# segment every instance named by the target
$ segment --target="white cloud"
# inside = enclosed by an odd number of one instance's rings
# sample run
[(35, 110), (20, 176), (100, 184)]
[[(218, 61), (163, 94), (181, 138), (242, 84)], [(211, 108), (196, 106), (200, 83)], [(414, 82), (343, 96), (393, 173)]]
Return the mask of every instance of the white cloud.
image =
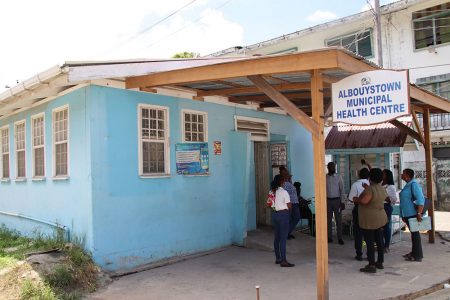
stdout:
[(337, 19), (337, 15), (334, 13), (330, 11), (328, 11), (316, 10), (313, 14), (309, 15), (306, 19), (311, 22), (324, 22), (329, 21), (335, 19)]
[[(137, 34), (177, 9), (187, 4), (188, 0), (153, 1), (143, 0), (128, 0), (126, 4), (114, 1), (96, 0), (79, 0), (69, 7), (66, 1), (54, 0), (43, 0), (41, 1), (5, 1), (1, 6), (4, 13), (0, 19), (0, 36), (2, 43), (0, 50), (0, 93), (6, 84), (13, 86), (17, 80), (22, 81), (52, 66), (71, 60), (97, 60), (139, 58), (167, 58), (180, 51), (191, 51), (205, 54), (242, 43), (243, 37), (243, 28), (237, 23), (227, 20), (222, 12), (208, 8), (208, 0), (198, 0), (169, 19), (159, 24), (146, 32)], [(197, 22), (193, 21), (201, 17)]]

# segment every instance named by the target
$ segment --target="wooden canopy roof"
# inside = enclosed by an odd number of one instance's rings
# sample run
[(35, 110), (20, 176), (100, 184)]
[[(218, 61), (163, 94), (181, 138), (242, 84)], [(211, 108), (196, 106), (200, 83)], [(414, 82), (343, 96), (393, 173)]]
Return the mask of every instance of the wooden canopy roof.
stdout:
[[(378, 66), (344, 49), (332, 48), (327, 48), (318, 50), (291, 54), (253, 57), (246, 59), (240, 58), (234, 61), (155, 73), (146, 75), (126, 78), (126, 88), (139, 88), (143, 90), (156, 87), (169, 86), (191, 90), (197, 94), (197, 99), (201, 100), (208, 96), (226, 96), (230, 102), (245, 104), (250, 102), (258, 105), (262, 108), (269, 107), (279, 107), (278, 103), (261, 90), (250, 76), (259, 76), (261, 80), (287, 99), (291, 100), (296, 106), (310, 117), (312, 112), (311, 91), (311, 75), (313, 70), (320, 70), (323, 80), (323, 95), (325, 107), (328, 108), (331, 101), (331, 84), (345, 77), (355, 73), (380, 69)], [(450, 112), (450, 102), (443, 98), (415, 86), (411, 84), (410, 91), (412, 109), (422, 113), (424, 108), (428, 108), (431, 113)], [(330, 114), (332, 109), (327, 109), (326, 113)]]

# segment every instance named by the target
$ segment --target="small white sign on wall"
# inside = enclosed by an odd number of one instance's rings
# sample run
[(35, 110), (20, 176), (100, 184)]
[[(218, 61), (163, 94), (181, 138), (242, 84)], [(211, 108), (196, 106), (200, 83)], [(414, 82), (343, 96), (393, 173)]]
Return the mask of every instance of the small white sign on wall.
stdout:
[(410, 114), (409, 102), (409, 88), (408, 71), (377, 70), (352, 75), (332, 84), (333, 122), (361, 125), (377, 124), (391, 120)]

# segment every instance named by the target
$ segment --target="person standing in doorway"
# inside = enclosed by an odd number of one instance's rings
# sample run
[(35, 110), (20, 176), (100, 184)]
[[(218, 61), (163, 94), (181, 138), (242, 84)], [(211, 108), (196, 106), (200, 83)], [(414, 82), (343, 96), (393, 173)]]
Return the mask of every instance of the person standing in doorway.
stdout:
[(288, 193), (290, 198), (290, 201), (292, 205), (290, 211), (290, 217), (289, 228), (288, 239), (293, 239), (296, 237), (292, 234), (300, 219), (300, 213), (299, 202), (295, 186), (291, 183), (291, 178), (292, 176), (287, 169), (282, 169), (280, 173), (283, 178), (284, 182), (283, 187)]
[[(406, 184), (400, 193), (400, 214), (406, 224), (410, 227), (409, 220), (411, 218), (417, 218), (418, 222), (422, 221), (422, 215), (425, 199), (421, 188), (414, 178), (414, 171), (411, 169), (404, 169), (402, 174), (402, 178), (406, 183)], [(414, 261), (418, 262), (422, 261), (423, 257), (423, 252), (422, 250), (420, 233), (418, 232), (411, 232), (412, 248), (411, 252), (405, 255), (404, 256), (407, 261)], [(415, 205), (417, 205), (417, 210), (415, 206)]]
[(289, 209), (291, 206), (289, 195), (286, 190), (283, 189), (284, 179), (282, 176), (278, 175), (275, 177), (269, 194), (272, 193), (274, 200), (274, 206), (272, 212), (272, 216), (274, 227), (274, 250), (276, 259), (275, 263), (280, 265), (282, 267), (292, 267), (295, 265), (288, 262), (286, 258), (286, 245), (289, 229)]
[(396, 189), (395, 185), (392, 171), (388, 169), (383, 169), (383, 180), (382, 184), (386, 191), (388, 196), (385, 200), (384, 207), (387, 216), (388, 222), (384, 227), (383, 232), (384, 230), (384, 249), (385, 253), (389, 253), (389, 247), (391, 242), (392, 230), (392, 217), (393, 207), (396, 203), (398, 201)]
[(362, 254), (362, 250), (363, 236), (362, 231), (359, 225), (358, 212), (358, 204), (355, 203), (364, 190), (366, 185), (369, 185), (369, 170), (366, 168), (362, 168), (359, 172), (359, 179), (352, 184), (348, 198), (350, 203), (354, 204), (352, 212), (352, 221), (354, 240), (354, 245), (356, 253), (355, 259), (359, 261), (363, 261)]
[(336, 174), (336, 166), (334, 162), (327, 163), (328, 173), (326, 176), (327, 207), (328, 233), (328, 241), (329, 243), (333, 242), (332, 235), (332, 221), (333, 213), (335, 218), (337, 231), (337, 235), (339, 244), (343, 245), (344, 243), (342, 236), (342, 216), (341, 211), (343, 202), (345, 198), (344, 194), (344, 190), (342, 177), (338, 174)]

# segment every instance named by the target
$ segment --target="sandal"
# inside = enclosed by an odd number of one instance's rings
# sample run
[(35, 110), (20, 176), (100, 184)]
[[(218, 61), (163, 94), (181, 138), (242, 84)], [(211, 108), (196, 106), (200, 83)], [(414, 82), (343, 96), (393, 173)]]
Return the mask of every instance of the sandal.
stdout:
[(412, 253), (411, 252), (404, 255), (402, 256), (405, 257), (403, 258), (412, 257)]
[(406, 257), (405, 258), (406, 261), (411, 261), (420, 262), (423, 260), (421, 259), (417, 259), (415, 258), (411, 255)]

